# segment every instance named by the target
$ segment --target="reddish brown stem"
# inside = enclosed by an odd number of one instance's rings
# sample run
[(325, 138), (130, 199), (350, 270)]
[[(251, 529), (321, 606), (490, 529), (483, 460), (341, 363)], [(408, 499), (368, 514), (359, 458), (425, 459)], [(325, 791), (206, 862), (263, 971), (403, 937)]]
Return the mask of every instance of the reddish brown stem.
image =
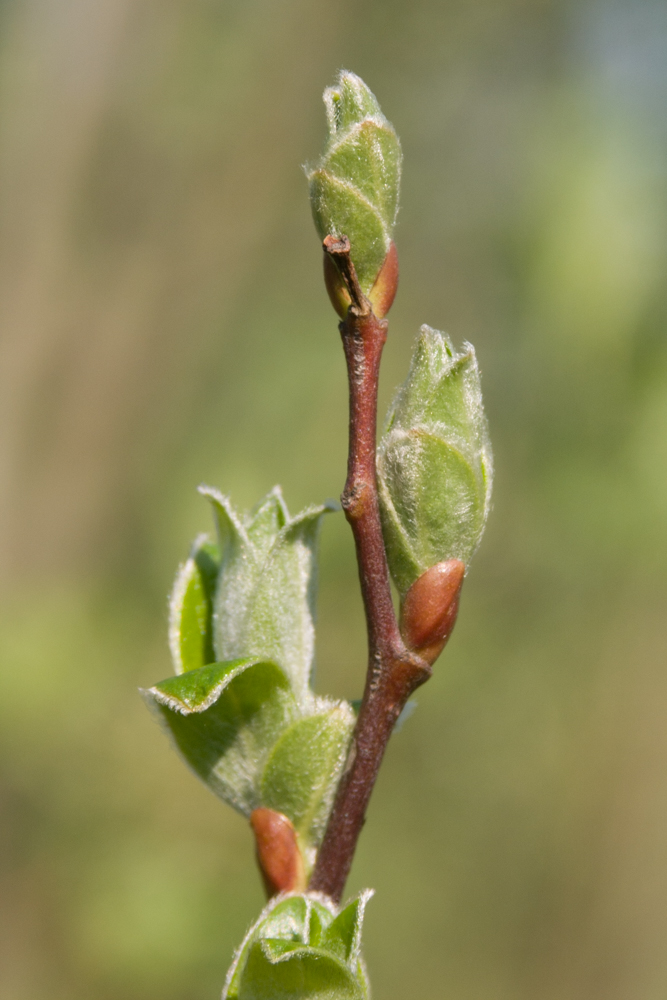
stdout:
[(324, 893), (337, 901), (341, 898), (376, 777), (393, 727), (410, 694), (431, 675), (431, 668), (426, 662), (407, 649), (401, 637), (393, 605), (380, 519), (375, 461), (378, 381), (381, 356), (387, 333), (387, 320), (378, 320), (359, 287), (346, 240), (327, 237), (323, 248), (336, 260), (352, 300), (346, 319), (339, 324), (347, 364), (350, 398), (348, 475), (341, 501), (354, 536), (368, 635), (368, 668), (363, 698), (347, 761), (309, 887)]

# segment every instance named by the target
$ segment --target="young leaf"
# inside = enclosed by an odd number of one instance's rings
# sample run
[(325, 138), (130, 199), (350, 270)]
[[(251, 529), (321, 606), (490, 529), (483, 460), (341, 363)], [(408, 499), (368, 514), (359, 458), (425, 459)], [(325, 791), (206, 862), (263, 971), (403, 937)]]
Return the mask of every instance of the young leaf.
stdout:
[[(212, 503), (218, 534), (218, 547), (200, 535), (186, 563), (180, 568), (170, 602), (170, 640), (177, 676), (155, 686), (143, 694), (160, 716), (185, 761), (223, 799), (247, 816), (274, 815), (291, 826), (299, 854), (292, 866), (304, 876), (310, 868), (329, 813), (355, 721), (349, 705), (315, 697), (310, 687), (314, 653), (315, 550), (322, 514), (332, 507), (312, 507), (291, 519), (279, 488), (272, 490), (249, 515), (239, 517), (227, 498), (208, 487), (202, 490)], [(273, 872), (275, 858), (263, 859)]]
[(194, 542), (188, 559), (179, 569), (169, 600), (169, 643), (175, 670), (179, 674), (214, 662), (212, 623), (213, 599), (219, 567), (219, 550), (205, 535), (200, 535)]
[(391, 572), (402, 597), (418, 577), (435, 564), (454, 558), (467, 564), (479, 543), (489, 510), (493, 468), (476, 358), (471, 344), (460, 354), (456, 354), (447, 336), (424, 325), (417, 342), (408, 378), (393, 402), (378, 449), (378, 482), (384, 537)]
[(310, 948), (285, 947), (284, 943), (263, 940), (255, 943), (250, 948), (243, 974), (239, 985), (238, 1000), (361, 1000), (364, 996), (360, 982), (346, 965), (331, 954)]
[(248, 817), (261, 803), (259, 789), (261, 776), (267, 757), (282, 732), (297, 715), (297, 707), (286, 676), (279, 666), (267, 661), (247, 658), (202, 667), (168, 679), (143, 692), (148, 704), (155, 709), (168, 730), (185, 761), (218, 796)]
[(361, 928), (365, 905), (372, 893), (367, 891), (340, 912), (329, 900), (308, 893), (273, 899), (249, 931), (237, 952), (228, 974), (222, 1000), (332, 1000), (367, 1000), (369, 993), (367, 975), (360, 954)]
[(393, 128), (384, 116), (376, 99), (364, 82), (353, 73), (341, 71), (335, 86), (327, 89), (324, 94), (329, 130), (328, 142), (321, 160), (308, 174), (312, 212), (316, 227), (321, 239), (328, 235), (349, 237), (351, 246), (351, 255), (363, 293), (369, 295), (390, 249), (397, 212), (402, 158), (399, 140)]
[(261, 806), (286, 816), (294, 825), (306, 867), (312, 866), (315, 848), (320, 841), (346, 757), (355, 718), (349, 704), (313, 698), (311, 706), (315, 714), (304, 717), (283, 670), (272, 662), (248, 658), (210, 665), (170, 678), (142, 693), (157, 712), (185, 761), (218, 796), (248, 817)]
[[(341, 911), (328, 926), (323, 927), (319, 941), (319, 947), (339, 956), (352, 968), (355, 968), (361, 957), (361, 938), (363, 921), (366, 905), (373, 894), (372, 890), (365, 890), (354, 900), (345, 907)], [(311, 928), (311, 943), (316, 944), (314, 940)]]
[(322, 515), (333, 508), (325, 506), (310, 507), (291, 520), (279, 489), (275, 488), (247, 518), (241, 520), (226, 498), (211, 488), (202, 487), (201, 491), (212, 503), (218, 527), (220, 554), (220, 568), (214, 604), (213, 632), (216, 656), (220, 662), (240, 657), (251, 656), (269, 659), (279, 664), (287, 675), (298, 700), (306, 710), (313, 698), (309, 685), (314, 661), (315, 550)]
[[(293, 895), (281, 901), (277, 901), (267, 906), (254, 926), (257, 930), (257, 937), (276, 939), (295, 942), (299, 944), (305, 944), (309, 943), (311, 912), (313, 908), (313, 903), (306, 895)], [(333, 914), (316, 902), (316, 908), (325, 910), (324, 918), (329, 920), (333, 919)]]

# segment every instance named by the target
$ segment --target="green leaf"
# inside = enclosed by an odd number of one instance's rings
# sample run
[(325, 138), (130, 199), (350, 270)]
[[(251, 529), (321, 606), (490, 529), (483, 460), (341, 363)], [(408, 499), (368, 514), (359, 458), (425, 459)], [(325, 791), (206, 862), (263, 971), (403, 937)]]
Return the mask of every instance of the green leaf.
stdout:
[(321, 160), (308, 174), (312, 211), (317, 230), (322, 240), (327, 235), (348, 236), (351, 246), (351, 255), (362, 290), (369, 294), (390, 247), (397, 214), (402, 159), (399, 140), (393, 128), (384, 116), (374, 95), (360, 78), (352, 73), (341, 71), (335, 86), (325, 90), (324, 97), (329, 127), (328, 142)]
[(360, 896), (347, 905), (327, 926), (323, 927), (319, 942), (313, 941), (313, 936), (311, 931), (311, 942), (343, 959), (352, 969), (356, 968), (356, 964), (360, 960), (362, 927), (366, 904), (372, 896), (372, 891), (366, 889)]
[(310, 706), (313, 696), (309, 686), (314, 662), (314, 626), (316, 575), (316, 547), (322, 515), (333, 508), (329, 506), (310, 507), (291, 520), (279, 489), (275, 488), (248, 518), (242, 519), (235, 513), (229, 501), (214, 489), (202, 486), (201, 491), (212, 503), (217, 522), (221, 557), (214, 612), (214, 647), (219, 661), (248, 656), (266, 658), (278, 663), (287, 675), (297, 698), (305, 710)]
[(424, 325), (416, 345), (408, 377), (392, 404), (378, 449), (378, 482), (383, 529), (390, 571), (402, 596), (416, 579), (432, 565), (453, 557), (468, 563), (480, 541), (489, 511), (492, 480), (492, 458), (482, 400), (479, 373), (473, 347), (467, 344), (463, 353), (458, 355), (445, 335)]
[(336, 790), (346, 759), (355, 718), (348, 703), (333, 704), (320, 700), (321, 710), (316, 714), (297, 720), (284, 730), (267, 759), (261, 781), (261, 796), (263, 805), (285, 814), (292, 822), (306, 849), (318, 845), (321, 840)]
[(347, 966), (333, 956), (315, 949), (302, 947), (288, 950), (283, 954), (268, 941), (260, 941), (251, 947), (239, 988), (238, 1000), (362, 1000), (363, 995), (360, 983)]
[(266, 915), (258, 926), (258, 935), (264, 938), (277, 939), (295, 942), (299, 944), (308, 944), (310, 937), (310, 923), (313, 907), (324, 910), (324, 919), (330, 923), (334, 916), (320, 904), (312, 901), (303, 895), (294, 895), (283, 900), (273, 907), (269, 907), (264, 911)]
[(272, 900), (249, 931), (237, 953), (228, 974), (223, 996), (223, 1000), (321, 1000), (367, 1000), (369, 993), (367, 977), (360, 954), (361, 930), (365, 906), (372, 893), (367, 891), (341, 911), (322, 897), (305, 894)]
[(286, 676), (278, 666), (270, 662), (247, 658), (202, 667), (168, 679), (143, 692), (148, 703), (155, 709), (168, 730), (184, 760), (207, 785), (226, 802), (247, 816), (262, 803), (259, 796), (260, 778), (271, 750), (282, 732), (293, 720), (297, 713), (297, 707)]
[(175, 670), (179, 674), (214, 662), (212, 619), (214, 593), (219, 566), (219, 552), (217, 546), (212, 544), (206, 535), (200, 535), (194, 542), (188, 559), (179, 569), (169, 601), (169, 643)]

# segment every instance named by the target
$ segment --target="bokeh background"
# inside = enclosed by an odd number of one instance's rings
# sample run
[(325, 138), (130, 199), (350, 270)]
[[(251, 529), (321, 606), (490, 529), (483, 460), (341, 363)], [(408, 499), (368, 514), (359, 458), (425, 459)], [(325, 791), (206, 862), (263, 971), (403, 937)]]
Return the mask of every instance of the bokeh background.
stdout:
[[(365, 77), (402, 138), (406, 160), (398, 242), (403, 270), (383, 370), (382, 407), (406, 372), (414, 333), (424, 321), (478, 347), (497, 464), (495, 508), (466, 586), (458, 628), (414, 714), (389, 747), (349, 886), (378, 889), (367, 918), (366, 951), (377, 1000), (665, 1000), (667, 983), (667, 8), (662, 0), (174, 0), (7, 0), (0, 15), (1, 220), (0, 475), (0, 995), (6, 1000), (206, 1000), (218, 996), (231, 953), (263, 902), (247, 825), (185, 772), (135, 690), (167, 677), (166, 597), (176, 565), (210, 516), (194, 487), (210, 481), (247, 507), (279, 481), (292, 508), (339, 494), (344, 478), (347, 421), (344, 370), (334, 317), (324, 293), (301, 165), (319, 154), (325, 132), (321, 92), (342, 65)], [(317, 683), (321, 691), (357, 698), (362, 688), (364, 637), (351, 539), (341, 514), (326, 520), (322, 541)]]

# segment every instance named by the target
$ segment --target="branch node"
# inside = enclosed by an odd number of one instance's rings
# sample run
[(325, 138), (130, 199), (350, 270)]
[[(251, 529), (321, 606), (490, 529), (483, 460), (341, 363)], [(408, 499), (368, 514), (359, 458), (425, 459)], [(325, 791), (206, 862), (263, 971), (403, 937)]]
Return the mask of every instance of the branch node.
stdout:
[(354, 484), (351, 488), (344, 490), (340, 499), (342, 507), (348, 520), (357, 520), (364, 515), (366, 507), (366, 499), (370, 491), (368, 483), (364, 482), (359, 482)]

